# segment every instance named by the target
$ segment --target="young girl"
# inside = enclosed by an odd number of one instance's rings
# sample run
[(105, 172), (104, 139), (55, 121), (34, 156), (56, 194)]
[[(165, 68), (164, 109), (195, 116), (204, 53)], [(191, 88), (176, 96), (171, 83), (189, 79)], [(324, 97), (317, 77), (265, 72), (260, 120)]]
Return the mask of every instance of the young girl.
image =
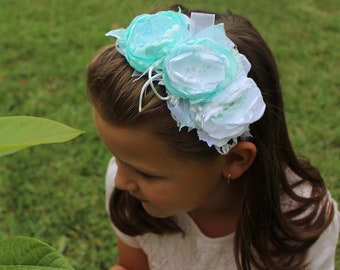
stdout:
[(276, 65), (270, 50), (256, 29), (244, 18), (231, 13), (220, 15), (190, 12), (184, 8), (135, 17), (127, 29), (114, 30), (106, 34), (117, 38), (116, 45), (103, 48), (91, 62), (88, 69), (88, 92), (93, 104), (94, 121), (103, 141), (114, 157), (109, 164), (106, 181), (107, 207), (117, 236), (118, 264), (110, 269), (306, 269), (325, 270), (334, 268), (334, 259), (339, 230), (339, 213), (318, 171), (305, 160), (297, 159), (289, 139), (285, 120), (281, 89)]

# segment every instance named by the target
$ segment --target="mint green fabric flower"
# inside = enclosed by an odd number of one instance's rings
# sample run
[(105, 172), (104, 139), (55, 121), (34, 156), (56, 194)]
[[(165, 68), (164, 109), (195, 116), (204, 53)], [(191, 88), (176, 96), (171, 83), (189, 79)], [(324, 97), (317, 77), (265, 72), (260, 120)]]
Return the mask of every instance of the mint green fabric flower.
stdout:
[(124, 55), (131, 66), (136, 70), (142, 73), (148, 70), (148, 68), (158, 60), (162, 58), (177, 44), (187, 39), (189, 35), (186, 18), (181, 12), (167, 11), (163, 11), (155, 14), (142, 14), (133, 19), (133, 20), (127, 29), (112, 30), (105, 35), (110, 36), (117, 37), (117, 45), (120, 52)]

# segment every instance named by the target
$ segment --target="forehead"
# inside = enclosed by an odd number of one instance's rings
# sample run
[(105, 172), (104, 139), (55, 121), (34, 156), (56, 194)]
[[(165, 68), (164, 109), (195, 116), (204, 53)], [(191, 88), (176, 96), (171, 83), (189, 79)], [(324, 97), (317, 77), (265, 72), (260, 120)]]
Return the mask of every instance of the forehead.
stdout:
[(211, 169), (216, 169), (216, 166), (219, 166), (220, 158), (214, 159), (210, 159), (209, 162), (198, 159), (179, 158), (164, 141), (163, 141), (150, 132), (143, 130), (143, 129), (124, 127), (107, 123), (106, 121), (102, 119), (98, 113), (94, 110), (94, 119), (99, 133), (104, 143), (108, 149), (116, 158), (132, 167), (144, 172), (154, 175), (177, 178), (184, 175), (188, 176), (198, 172), (202, 173), (202, 175), (211, 172)]
[(139, 127), (126, 127), (109, 123), (104, 120), (94, 108), (93, 113), (94, 121), (98, 131), (104, 143), (111, 153), (122, 160), (154, 160), (152, 161), (161, 160), (176, 159), (170, 150), (169, 146), (149, 131), (144, 130)]

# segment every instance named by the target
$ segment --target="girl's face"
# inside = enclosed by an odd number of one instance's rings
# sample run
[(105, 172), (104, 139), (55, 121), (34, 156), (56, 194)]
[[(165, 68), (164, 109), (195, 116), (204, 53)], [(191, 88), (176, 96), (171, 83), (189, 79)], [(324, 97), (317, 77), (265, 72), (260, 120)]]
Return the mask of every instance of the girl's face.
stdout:
[(115, 179), (115, 186), (120, 189), (128, 191), (132, 196), (140, 200), (146, 212), (152, 216), (162, 218), (185, 212), (190, 212), (203, 210), (210, 211), (215, 211), (220, 209), (228, 200), (228, 185), (223, 177), (222, 172), (225, 162), (223, 158), (218, 157), (210, 162), (184, 161), (175, 157), (164, 143), (150, 133), (142, 130), (117, 126), (109, 124), (102, 119), (98, 113), (94, 110), (94, 120), (101, 137), (103, 141), (111, 153), (115, 156), (118, 167), (118, 169)]

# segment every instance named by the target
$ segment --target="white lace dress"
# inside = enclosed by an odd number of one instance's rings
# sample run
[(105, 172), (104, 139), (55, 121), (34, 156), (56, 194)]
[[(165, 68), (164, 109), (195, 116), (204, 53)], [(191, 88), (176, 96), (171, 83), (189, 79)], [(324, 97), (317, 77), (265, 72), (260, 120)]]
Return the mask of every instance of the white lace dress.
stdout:
[[(195, 223), (188, 214), (183, 214), (176, 216), (178, 224), (185, 232), (185, 237), (180, 234), (159, 236), (151, 233), (148, 233), (141, 236), (132, 237), (124, 234), (114, 227), (116, 234), (123, 242), (132, 247), (137, 248), (141, 248), (147, 256), (150, 270), (181, 270), (188, 269), (203, 270), (236, 269), (236, 265), (233, 252), (233, 246), (234, 234), (229, 235), (217, 238), (210, 238), (203, 234)], [(318, 240), (311, 248), (308, 253), (309, 270), (330, 270), (334, 269), (334, 257), (338, 240), (340, 216), (339, 212), (335, 211), (334, 219), (327, 229), (324, 231)], [(114, 159), (111, 159), (106, 176), (106, 206), (108, 209), (108, 201), (113, 190), (114, 186), (114, 179), (117, 168)], [(292, 202), (287, 199), (283, 201), (283, 208), (291, 208)], [(308, 188), (300, 192), (304, 195), (309, 194), (310, 190)], [(335, 201), (334, 206), (337, 208)]]

